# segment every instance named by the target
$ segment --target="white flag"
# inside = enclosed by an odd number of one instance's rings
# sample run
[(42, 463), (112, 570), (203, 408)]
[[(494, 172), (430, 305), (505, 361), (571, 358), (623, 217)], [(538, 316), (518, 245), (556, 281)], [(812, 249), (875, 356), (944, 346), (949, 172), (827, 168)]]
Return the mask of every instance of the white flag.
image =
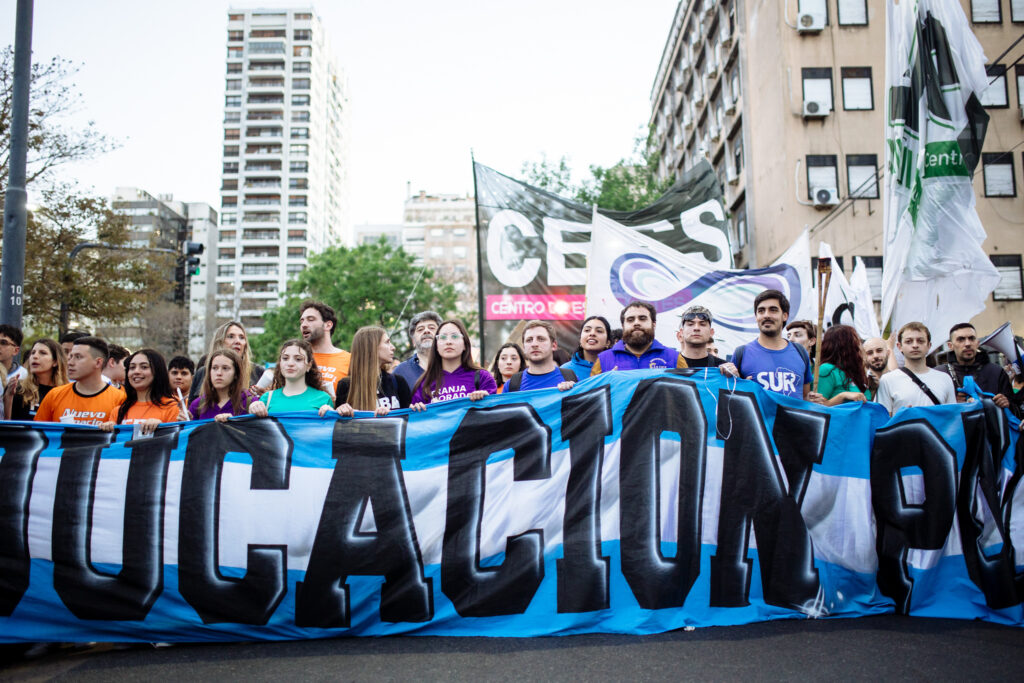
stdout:
[[(832, 259), (832, 275), (825, 303), (824, 322), (825, 329), (835, 324), (844, 324), (853, 326), (862, 339), (879, 336), (879, 329), (875, 314), (865, 268), (858, 258), (861, 269), (859, 276), (856, 267), (850, 281), (847, 281), (842, 269), (835, 260), (831, 246), (822, 241), (819, 245), (819, 259)], [(817, 302), (817, 291), (813, 300)], [(857, 285), (853, 284), (856, 277)]]
[(811, 316), (811, 311), (816, 305), (811, 295), (809, 241), (806, 229), (792, 247), (771, 267), (749, 270), (713, 270), (706, 260), (678, 252), (603, 215), (595, 214), (592, 227), (592, 242), (602, 247), (592, 251), (588, 259), (587, 315), (602, 315), (616, 322), (623, 306), (634, 300), (646, 301), (654, 305), (657, 312), (656, 338), (671, 349), (680, 347), (676, 337), (682, 311), (690, 305), (699, 304), (711, 310), (719, 356), (724, 358), (736, 346), (750, 341), (757, 336), (758, 330), (753, 312), (753, 299), (764, 289), (779, 289), (791, 302), (790, 320)]
[(959, 3), (942, 0), (904, 0), (887, 2), (888, 20), (887, 61), (887, 161), (882, 306), (882, 323), (894, 332), (904, 323), (917, 319), (929, 327), (935, 347), (942, 343), (950, 326), (979, 314), (1000, 278), (981, 246), (986, 236), (976, 212), (971, 175), (978, 162), (988, 118), (977, 97), (988, 87), (983, 50), (971, 31)]

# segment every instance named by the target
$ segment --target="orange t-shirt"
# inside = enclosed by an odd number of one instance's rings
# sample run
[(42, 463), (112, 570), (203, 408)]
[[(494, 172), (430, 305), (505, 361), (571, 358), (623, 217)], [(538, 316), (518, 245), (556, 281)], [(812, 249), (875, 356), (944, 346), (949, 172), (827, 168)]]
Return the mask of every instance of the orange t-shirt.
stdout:
[(157, 405), (150, 402), (137, 402), (129, 408), (121, 424), (132, 424), (144, 421), (150, 419), (158, 419), (162, 423), (173, 422), (177, 421), (180, 407), (175, 401), (170, 401), (162, 405)]
[(39, 406), (34, 419), (43, 422), (67, 422), (83, 425), (97, 426), (105, 422), (115, 422), (117, 410), (126, 397), (122, 389), (107, 385), (96, 394), (89, 396), (77, 392), (77, 381), (50, 390)]
[(336, 353), (314, 353), (313, 355), (320, 372), (323, 390), (328, 392), (334, 399), (335, 395), (335, 387), (339, 379), (348, 376), (351, 354), (343, 349)]

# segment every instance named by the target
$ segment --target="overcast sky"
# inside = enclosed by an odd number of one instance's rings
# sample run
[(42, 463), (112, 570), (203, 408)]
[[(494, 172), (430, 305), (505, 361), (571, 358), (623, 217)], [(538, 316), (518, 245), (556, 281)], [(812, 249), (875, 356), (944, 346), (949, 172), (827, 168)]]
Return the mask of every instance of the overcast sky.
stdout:
[[(471, 149), (478, 161), (510, 175), (519, 175), (523, 162), (567, 155), (578, 176), (590, 164), (610, 164), (631, 152), (633, 140), (648, 119), (650, 90), (678, 1), (644, 0), (630, 3), (608, 0), (521, 0), (511, 3), (484, 0), (374, 1), (336, 0), (315, 5), (350, 84), (352, 115), (351, 174), (353, 223), (399, 223), (408, 180), (413, 192), (472, 193)], [(205, 0), (146, 2), (122, 0), (50, 0), (35, 3), (33, 46), (36, 61), (60, 55), (81, 65), (74, 83), (85, 99), (80, 118), (90, 119), (122, 145), (118, 150), (69, 169), (75, 180), (108, 196), (118, 186), (134, 186), (187, 201), (205, 201), (218, 208), (225, 69), (227, 12), (229, 7), (302, 7), (310, 3), (239, 4)], [(0, 0), (0, 40), (13, 45), (16, 0)]]

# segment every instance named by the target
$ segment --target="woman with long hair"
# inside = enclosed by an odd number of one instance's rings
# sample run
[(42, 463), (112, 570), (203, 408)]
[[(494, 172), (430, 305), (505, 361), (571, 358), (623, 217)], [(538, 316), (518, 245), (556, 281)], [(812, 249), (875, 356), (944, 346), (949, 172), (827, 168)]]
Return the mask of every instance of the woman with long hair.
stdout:
[(251, 402), (249, 412), (259, 417), (265, 417), (270, 414), (316, 410), (321, 417), (333, 407), (330, 395), (321, 389), (321, 377), (314, 358), (311, 345), (303, 339), (292, 339), (286, 341), (280, 346), (271, 389), (259, 400)]
[(198, 397), (190, 403), (189, 410), (191, 419), (207, 419), (212, 418), (222, 422), (231, 417), (245, 414), (253, 398), (251, 394), (245, 390), (245, 383), (242, 379), (242, 361), (238, 354), (230, 348), (221, 348), (208, 354), (201, 388)]
[(871, 393), (868, 388), (862, 350), (862, 343), (855, 329), (847, 325), (834, 325), (826, 331), (821, 341), (821, 365), (819, 371), (818, 391), (826, 400), (825, 406), (833, 406), (846, 402), (871, 400)]
[(427, 369), (414, 386), (411, 406), (412, 410), (425, 410), (425, 404), (467, 397), (474, 401), (496, 392), (496, 383), (490, 372), (480, 368), (472, 358), (468, 331), (460, 320), (450, 318), (439, 326)]
[[(209, 353), (224, 348), (230, 349), (238, 355), (241, 366), (240, 378), (245, 378), (243, 389), (249, 389), (258, 383), (264, 369), (253, 363), (251, 351), (249, 346), (247, 332), (240, 321), (228, 321), (218, 327), (215, 331), (209, 346)], [(205, 363), (196, 372), (189, 394), (189, 402), (197, 397), (202, 387), (205, 374)]]
[(500, 347), (490, 370), (497, 383), (497, 393), (501, 393), (504, 385), (513, 375), (526, 369), (527, 365), (524, 351), (518, 343), (508, 342)]
[(164, 357), (157, 351), (152, 349), (141, 349), (131, 354), (126, 361), (125, 400), (118, 409), (115, 421), (101, 424), (100, 429), (111, 432), (116, 424), (139, 424), (142, 434), (151, 434), (160, 424), (188, 418), (182, 414), (182, 408), (175, 399)]
[(359, 329), (353, 337), (349, 375), (339, 380), (336, 389), (337, 412), (343, 416), (352, 416), (355, 411), (373, 411), (376, 416), (387, 415), (392, 409), (409, 408), (411, 400), (411, 391), (405, 378), (388, 371), (394, 360), (394, 347), (386, 330), (378, 326), (367, 326)]
[(611, 337), (611, 328), (607, 319), (601, 316), (594, 315), (586, 318), (581, 329), (579, 345), (571, 360), (561, 366), (574, 371), (579, 382), (589, 378), (594, 363), (600, 353), (612, 346)]
[(68, 383), (66, 356), (63, 349), (55, 340), (44, 338), (35, 342), (28, 355), (27, 365), (28, 373), (19, 383), (13, 396), (9, 418), (13, 420), (32, 420), (40, 403), (51, 389)]

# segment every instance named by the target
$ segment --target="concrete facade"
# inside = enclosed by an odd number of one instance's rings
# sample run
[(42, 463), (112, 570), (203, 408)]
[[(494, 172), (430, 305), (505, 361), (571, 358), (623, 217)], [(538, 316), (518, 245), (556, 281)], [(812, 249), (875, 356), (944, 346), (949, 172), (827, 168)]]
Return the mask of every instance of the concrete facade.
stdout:
[[(679, 4), (653, 87), (651, 123), (661, 158), (660, 174), (669, 178), (706, 156), (719, 174), (732, 224), (731, 239), (739, 267), (764, 266), (778, 257), (808, 225), (811, 229), (812, 255), (822, 240), (829, 243), (848, 274), (857, 255), (866, 260), (876, 300), (880, 298), (883, 228), (886, 18), (884, 0), (684, 0)], [(989, 69), (996, 81), (983, 98), (991, 120), (975, 182), (978, 212), (988, 236), (984, 248), (1004, 275), (1003, 283), (974, 322), (982, 335), (1008, 320), (1024, 330), (1024, 296), (1020, 266), (1024, 243), (1019, 232), (1024, 219), (1024, 194), (1021, 151), (1024, 72), (1020, 65), (998, 78), (1020, 49)], [(998, 57), (1024, 29), (1024, 8), (1018, 0), (972, 0), (961, 2), (989, 60)]]

